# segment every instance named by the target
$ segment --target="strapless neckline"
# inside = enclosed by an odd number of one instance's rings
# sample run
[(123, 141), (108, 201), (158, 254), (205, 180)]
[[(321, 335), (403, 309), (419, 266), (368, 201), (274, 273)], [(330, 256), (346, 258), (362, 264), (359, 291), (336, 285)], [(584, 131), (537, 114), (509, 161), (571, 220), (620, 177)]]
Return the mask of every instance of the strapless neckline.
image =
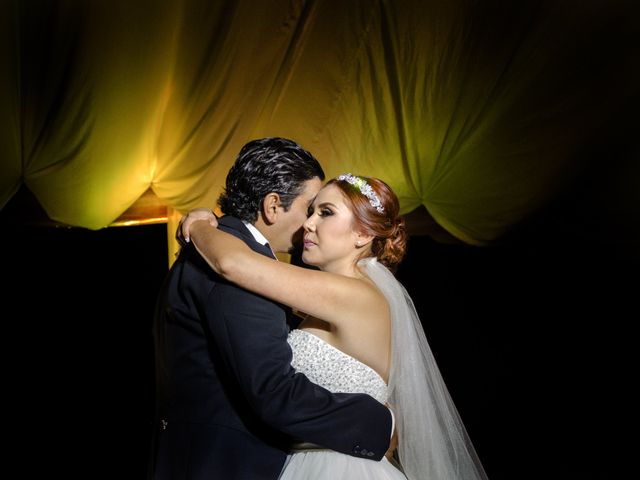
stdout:
[(382, 377), (374, 369), (310, 332), (296, 328), (290, 332), (288, 340), (293, 352), (292, 366), (298, 371), (305, 374), (311, 381), (333, 392), (360, 393), (366, 393), (372, 396), (382, 403), (386, 402), (388, 395), (388, 388)]

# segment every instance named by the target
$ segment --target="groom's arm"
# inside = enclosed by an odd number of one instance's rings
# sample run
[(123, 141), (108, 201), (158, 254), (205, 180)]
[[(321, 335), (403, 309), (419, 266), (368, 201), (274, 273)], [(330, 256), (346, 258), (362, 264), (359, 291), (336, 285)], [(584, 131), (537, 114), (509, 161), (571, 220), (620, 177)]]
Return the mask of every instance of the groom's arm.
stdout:
[(288, 329), (281, 309), (270, 301), (232, 285), (218, 284), (210, 293), (207, 316), (219, 351), (253, 409), (265, 423), (294, 437), (354, 456), (376, 460), (380, 460), (388, 449), (392, 430), (392, 416), (389, 409), (368, 395), (362, 394), (334, 394), (308, 380), (306, 376), (295, 372), (291, 365), (292, 352), (287, 342)]

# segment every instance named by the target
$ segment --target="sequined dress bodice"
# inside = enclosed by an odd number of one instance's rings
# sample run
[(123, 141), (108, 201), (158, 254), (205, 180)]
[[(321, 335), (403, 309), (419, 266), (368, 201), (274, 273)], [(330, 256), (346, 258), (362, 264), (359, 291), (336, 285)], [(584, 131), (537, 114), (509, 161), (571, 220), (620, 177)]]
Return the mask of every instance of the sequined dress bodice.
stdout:
[(384, 381), (377, 372), (365, 364), (334, 347), (318, 337), (303, 330), (292, 330), (288, 336), (288, 340), (293, 352), (292, 366), (299, 372), (304, 374), (313, 382), (335, 393), (366, 393), (382, 403), (386, 403), (388, 396), (388, 388)]

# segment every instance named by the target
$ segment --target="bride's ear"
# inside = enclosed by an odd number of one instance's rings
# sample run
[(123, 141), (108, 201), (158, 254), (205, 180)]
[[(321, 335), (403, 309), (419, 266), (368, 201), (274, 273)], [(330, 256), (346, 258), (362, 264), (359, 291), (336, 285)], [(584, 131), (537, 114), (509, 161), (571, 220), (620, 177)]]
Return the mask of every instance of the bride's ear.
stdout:
[(357, 248), (361, 248), (371, 243), (374, 238), (374, 236), (368, 235), (366, 235), (362, 233), (356, 233), (355, 236), (355, 247)]
[(270, 225), (276, 222), (279, 212), (279, 208), (281, 204), (279, 194), (275, 192), (269, 192), (264, 198), (262, 204), (262, 215), (266, 224)]

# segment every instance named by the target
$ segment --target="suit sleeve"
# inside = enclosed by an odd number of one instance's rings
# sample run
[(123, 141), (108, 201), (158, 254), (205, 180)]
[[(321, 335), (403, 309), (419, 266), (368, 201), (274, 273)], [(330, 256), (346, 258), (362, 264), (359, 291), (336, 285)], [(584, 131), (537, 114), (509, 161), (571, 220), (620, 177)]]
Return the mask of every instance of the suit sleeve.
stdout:
[(287, 341), (288, 330), (282, 309), (271, 301), (230, 284), (219, 283), (210, 292), (206, 316), (221, 355), (227, 367), (239, 384), (248, 402), (263, 421), (275, 428), (294, 437), (349, 455), (377, 460), (381, 459), (389, 446), (392, 423), (391, 413), (387, 407), (365, 394), (334, 394), (310, 381), (304, 374), (296, 373), (291, 364), (292, 352)]

